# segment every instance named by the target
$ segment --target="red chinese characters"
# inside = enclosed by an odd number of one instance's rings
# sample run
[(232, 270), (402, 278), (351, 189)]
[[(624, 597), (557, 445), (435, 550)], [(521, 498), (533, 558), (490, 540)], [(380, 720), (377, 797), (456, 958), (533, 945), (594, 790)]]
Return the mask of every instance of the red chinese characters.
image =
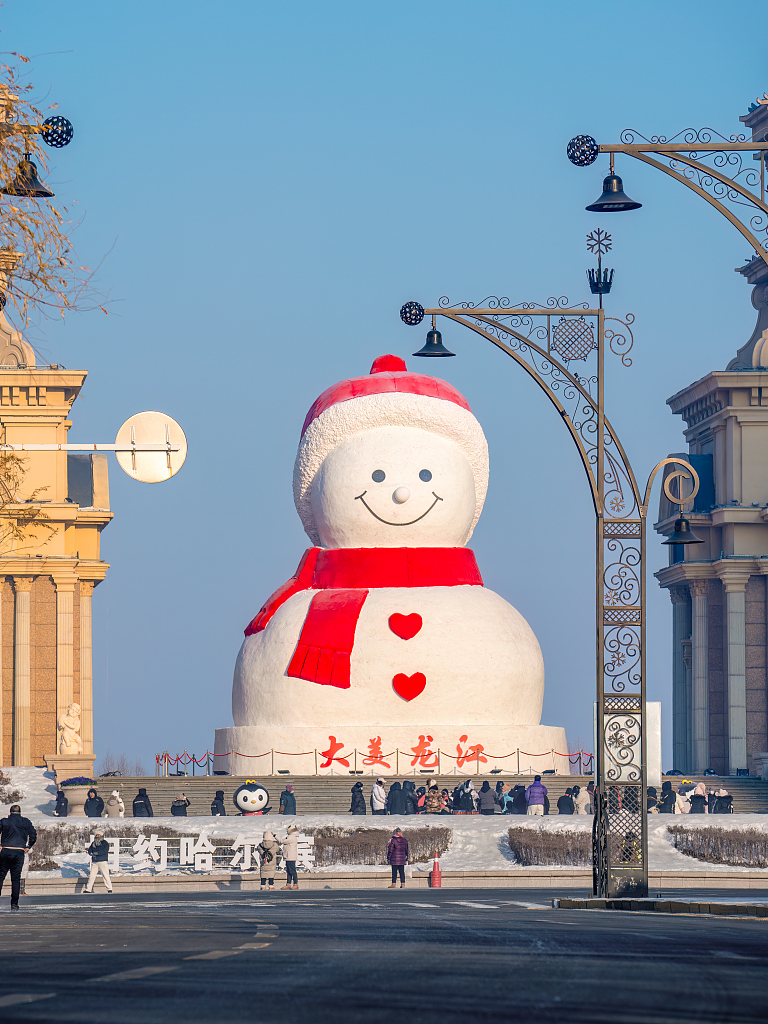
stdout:
[(337, 741), (335, 736), (329, 735), (329, 748), (320, 754), (327, 759), (318, 767), (325, 768), (330, 767), (333, 761), (337, 761), (341, 764), (348, 768), (350, 763), (345, 757), (336, 757), (336, 754), (343, 749), (344, 743)]
[(390, 763), (386, 762), (382, 751), (381, 736), (369, 739), (369, 748), (368, 755), (362, 761), (363, 765), (370, 766), (378, 764), (382, 765), (387, 768), (391, 767)]
[(462, 744), (468, 743), (468, 735), (462, 735), (459, 739), (457, 746), (457, 767), (461, 767), (468, 761), (487, 763), (487, 758), (483, 755), (484, 745), (480, 744), (469, 745), (466, 750), (462, 750)]
[(430, 768), (437, 767), (438, 763), (438, 755), (430, 749), (433, 740), (433, 736), (420, 735), (418, 744), (411, 749), (415, 756), (410, 763), (412, 767), (418, 763), (425, 768)]

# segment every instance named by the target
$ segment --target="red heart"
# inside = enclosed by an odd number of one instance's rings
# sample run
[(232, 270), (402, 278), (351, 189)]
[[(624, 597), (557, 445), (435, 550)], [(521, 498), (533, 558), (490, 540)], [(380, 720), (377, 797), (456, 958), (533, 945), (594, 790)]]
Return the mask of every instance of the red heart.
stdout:
[(415, 636), (422, 628), (423, 621), (421, 616), (417, 613), (406, 615), (395, 613), (389, 617), (388, 623), (391, 630), (402, 639), (408, 640)]
[(406, 701), (410, 701), (422, 693), (426, 685), (426, 678), (423, 673), (417, 672), (410, 676), (403, 673), (396, 674), (393, 679), (393, 687), (396, 693)]

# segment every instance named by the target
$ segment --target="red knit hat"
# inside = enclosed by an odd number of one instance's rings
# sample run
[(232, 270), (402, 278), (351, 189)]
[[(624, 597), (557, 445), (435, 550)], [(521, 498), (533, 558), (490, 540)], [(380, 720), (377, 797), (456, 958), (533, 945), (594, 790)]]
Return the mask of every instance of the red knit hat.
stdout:
[(404, 359), (388, 353), (375, 359), (367, 376), (344, 380), (328, 388), (316, 399), (306, 416), (301, 433), (302, 438), (311, 423), (334, 404), (371, 395), (390, 393), (412, 394), (447, 400), (470, 412), (470, 407), (463, 395), (450, 384), (438, 378), (408, 371)]

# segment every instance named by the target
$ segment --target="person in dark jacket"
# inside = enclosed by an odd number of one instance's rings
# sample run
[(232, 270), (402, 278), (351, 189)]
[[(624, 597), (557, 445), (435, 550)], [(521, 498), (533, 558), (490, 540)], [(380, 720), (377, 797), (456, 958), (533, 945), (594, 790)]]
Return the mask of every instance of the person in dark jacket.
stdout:
[(179, 793), (171, 805), (171, 816), (187, 816), (187, 807), (190, 806), (190, 802), (188, 798), (186, 798), (184, 793)]
[(105, 838), (103, 829), (96, 829), (94, 839), (87, 851), (91, 857), (91, 866), (89, 876), (83, 891), (91, 895), (97, 875), (101, 873), (108, 893), (112, 895), (112, 885), (108, 867), (109, 845)]
[(416, 791), (416, 805), (417, 809), (416, 813), (420, 814), (424, 812), (426, 804), (426, 787), (421, 786)]
[(661, 797), (657, 806), (658, 813), (666, 813), (670, 814), (675, 812), (676, 795), (673, 790), (671, 781), (663, 781), (661, 789)]
[(366, 815), (366, 803), (363, 791), (363, 785), (362, 781), (357, 781), (351, 789), (352, 794), (350, 812), (355, 815)]
[(25, 853), (33, 847), (37, 839), (37, 833), (31, 822), (21, 815), (21, 808), (17, 803), (10, 807), (8, 816), (0, 821), (0, 896), (6, 876), (10, 871), (11, 879), (11, 911), (19, 911), (19, 897), (21, 885), (21, 874), (25, 859)]
[(59, 789), (56, 796), (56, 804), (53, 813), (54, 816), (63, 817), (67, 817), (68, 813), (68, 800), (63, 790)]
[(690, 813), (704, 814), (708, 812), (708, 802), (704, 783), (699, 783), (696, 787), (693, 793), (690, 794)]
[(224, 801), (224, 791), (220, 790), (217, 790), (214, 799), (211, 804), (211, 816), (226, 816), (226, 813)]
[(104, 807), (104, 802), (102, 798), (98, 796), (96, 789), (89, 789), (87, 797), (84, 806), (85, 816), (92, 818), (101, 817)]
[(409, 850), (408, 841), (403, 835), (400, 829), (396, 828), (388, 845), (387, 852), (387, 862), (390, 864), (392, 873), (392, 882), (389, 888), (396, 888), (396, 879), (399, 873), (401, 888), (405, 886), (405, 882), (404, 867), (408, 860)]
[(527, 804), (525, 791), (525, 787), (518, 783), (514, 788), (512, 802), (512, 806), (511, 813), (518, 815), (527, 815)]
[(656, 788), (650, 785), (647, 789), (647, 796), (646, 801), (647, 809), (647, 813), (656, 813), (658, 806), (658, 796)]
[(575, 807), (571, 788), (567, 788), (563, 796), (558, 799), (557, 806), (558, 814), (568, 814), (573, 815), (575, 811)]
[(414, 814), (418, 813), (417, 797), (415, 784), (412, 780), (406, 779), (403, 783), (402, 787), (406, 800), (405, 809), (404, 814)]
[(280, 794), (279, 813), (285, 815), (296, 815), (296, 801), (293, 784), (287, 783), (284, 791)]
[(399, 815), (409, 813), (406, 811), (407, 799), (406, 794), (402, 788), (400, 782), (396, 781), (391, 786), (388, 793), (387, 804), (387, 814), (392, 815)]
[(490, 789), (489, 783), (486, 779), (482, 785), (479, 795), (479, 810), (482, 815), (493, 815), (495, 811), (498, 802), (496, 792)]
[(133, 817), (153, 817), (153, 809), (145, 788), (140, 788), (137, 796), (133, 801)]

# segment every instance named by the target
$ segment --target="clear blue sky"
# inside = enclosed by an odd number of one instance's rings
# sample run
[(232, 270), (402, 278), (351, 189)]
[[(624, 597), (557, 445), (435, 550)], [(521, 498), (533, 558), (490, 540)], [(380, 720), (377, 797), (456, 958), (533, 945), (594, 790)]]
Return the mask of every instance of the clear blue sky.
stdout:
[[(307, 542), (291, 502), (291, 472), (301, 422), (316, 394), (342, 377), (364, 373), (377, 354), (415, 352), (424, 333), (400, 324), (398, 310), (404, 300), (479, 299), (495, 293), (520, 301), (558, 295), (587, 299), (585, 233), (600, 225), (614, 233), (612, 310), (637, 315), (633, 367), (609, 364), (608, 411), (641, 478), (659, 459), (684, 447), (680, 425), (664, 403), (670, 395), (729, 359), (751, 333), (754, 317), (747, 284), (732, 271), (751, 253), (736, 231), (698, 198), (644, 165), (620, 161), (627, 192), (645, 204), (639, 212), (602, 219), (583, 210), (598, 195), (607, 160), (578, 170), (565, 159), (565, 143), (578, 132), (615, 142), (624, 127), (670, 136), (688, 125), (735, 132), (751, 101), (768, 87), (763, 36), (717, 3), (648, 2), (604, 10), (570, 2), (290, 2), (169, 0), (122, 3), (7, 0), (0, 10), (1, 48), (34, 57), (31, 74), (41, 101), (55, 102), (76, 127), (73, 144), (53, 157), (48, 181), (83, 220), (74, 237), (81, 261), (95, 267), (111, 313), (73, 315), (63, 324), (42, 324), (35, 337), (47, 358), (90, 373), (73, 413), (72, 441), (111, 441), (122, 420), (141, 409), (162, 409), (184, 425), (191, 452), (180, 476), (160, 486), (138, 485), (110, 464), (113, 522), (103, 535), (103, 555), (113, 566), (94, 596), (95, 745), (140, 756), (150, 771), (156, 750), (206, 750), (215, 727), (230, 723), (231, 677), (244, 626), (271, 592), (291, 575)], [(593, 694), (593, 517), (580, 463), (560, 419), (528, 378), (504, 356), (460, 328), (446, 328), (443, 339), (459, 356), (436, 369), (465, 393), (489, 436), (491, 488), (473, 543), (486, 582), (524, 613), (540, 639), (548, 672), (544, 719), (590, 745)], [(665, 702), (665, 751), (670, 752), (671, 605), (649, 574), (649, 697)], [(648, 570), (666, 565), (666, 552), (653, 537)]]

